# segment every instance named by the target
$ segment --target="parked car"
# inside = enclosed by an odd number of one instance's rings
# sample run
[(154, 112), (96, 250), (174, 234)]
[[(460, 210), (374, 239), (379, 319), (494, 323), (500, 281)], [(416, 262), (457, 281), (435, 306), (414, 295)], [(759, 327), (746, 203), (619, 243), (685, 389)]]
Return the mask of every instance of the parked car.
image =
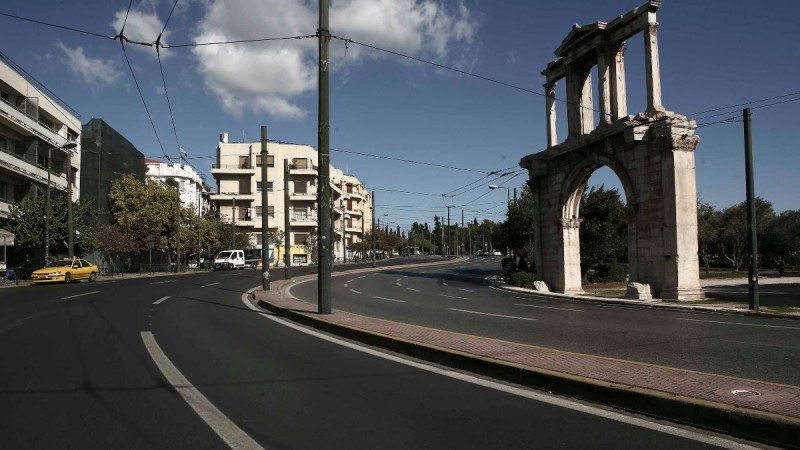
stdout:
[(87, 280), (92, 283), (96, 280), (99, 271), (96, 265), (86, 260), (77, 258), (70, 259), (67, 258), (57, 261), (43, 268), (33, 271), (31, 277), (32, 284), (55, 282), (69, 283), (75, 280)]

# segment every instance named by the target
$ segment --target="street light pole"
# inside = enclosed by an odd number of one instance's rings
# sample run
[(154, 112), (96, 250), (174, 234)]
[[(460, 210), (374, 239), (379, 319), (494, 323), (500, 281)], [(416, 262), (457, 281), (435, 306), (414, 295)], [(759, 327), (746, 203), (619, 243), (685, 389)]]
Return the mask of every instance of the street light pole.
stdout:
[[(493, 190), (496, 189), (505, 189), (507, 192), (507, 212), (510, 210), (511, 201), (510, 196), (510, 188), (493, 184), (489, 184), (489, 188)], [(508, 212), (507, 214), (506, 226), (507, 232), (507, 256), (510, 257), (511, 233), (509, 221)]]

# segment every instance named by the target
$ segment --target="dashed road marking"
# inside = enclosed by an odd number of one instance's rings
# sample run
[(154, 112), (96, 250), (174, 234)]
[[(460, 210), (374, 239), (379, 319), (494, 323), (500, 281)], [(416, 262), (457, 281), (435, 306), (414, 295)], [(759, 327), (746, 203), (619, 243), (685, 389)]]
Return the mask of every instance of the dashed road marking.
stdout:
[(514, 306), (528, 307), (535, 308), (548, 309), (561, 310), (579, 312), (584, 312), (584, 310), (578, 309), (567, 308), (555, 307), (538, 305), (522, 304), (514, 304)]
[(377, 296), (372, 296), (372, 298), (377, 299), (388, 301), (403, 303), (404, 303), (407, 301), (395, 299)]
[(709, 323), (713, 323), (729, 325), (745, 326), (756, 327), (768, 328), (783, 329), (795, 330), (800, 331), (800, 328), (796, 327), (783, 326), (771, 325), (755, 324), (735, 322), (717, 321), (685, 318), (681, 318), (677, 320)]
[(362, 294), (362, 292), (352, 289), (350, 289), (350, 291), (356, 294)]
[(454, 311), (467, 313), (474, 314), (490, 316), (497, 317), (515, 319), (520, 320), (535, 321), (539, 319), (514, 316), (504, 315), (489, 313), (474, 311), (460, 309), (454, 308), (449, 308), (449, 310)]
[(95, 294), (101, 292), (99, 291), (93, 291), (91, 292), (90, 292), (79, 294), (63, 297), (60, 299), (63, 300), (68, 299), (85, 296)]
[(153, 301), (153, 305), (157, 305), (161, 303), (170, 298), (170, 296), (166, 296), (159, 299), (154, 302)]
[(469, 298), (463, 297), (450, 295), (444, 294), (438, 294), (438, 296), (442, 296), (443, 297), (459, 299), (464, 300), (472, 300)]
[(171, 283), (177, 281), (177, 280), (172, 279), (174, 280), (169, 280), (163, 281), (149, 283), (152, 285), (163, 284), (167, 283)]

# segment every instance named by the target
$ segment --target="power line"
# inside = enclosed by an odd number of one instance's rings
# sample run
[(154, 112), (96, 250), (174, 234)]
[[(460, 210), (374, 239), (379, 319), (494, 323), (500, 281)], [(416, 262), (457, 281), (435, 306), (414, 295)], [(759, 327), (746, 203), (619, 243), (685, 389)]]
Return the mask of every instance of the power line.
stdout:
[(417, 161), (381, 155), (369, 154), (367, 153), (331, 148), (331, 151), (369, 157), (396, 161), (429, 166), (451, 169), (456, 170), (480, 173), (485, 173), (486, 171), (458, 167), (426, 162)]
[(110, 36), (88, 31), (82, 30), (60, 25), (42, 21), (6, 13), (0, 12), (0, 16), (4, 16), (20, 20), (56, 28), (79, 33), (112, 40), (115, 40), (115, 37)]
[(298, 36), (270, 38), (266, 38), (248, 39), (225, 41), (210, 42), (189, 44), (169, 45), (163, 45), (162, 48), (182, 48), (203, 46), (248, 43), (276, 41), (291, 40), (298, 40), (318, 37), (315, 35), (300, 35)]

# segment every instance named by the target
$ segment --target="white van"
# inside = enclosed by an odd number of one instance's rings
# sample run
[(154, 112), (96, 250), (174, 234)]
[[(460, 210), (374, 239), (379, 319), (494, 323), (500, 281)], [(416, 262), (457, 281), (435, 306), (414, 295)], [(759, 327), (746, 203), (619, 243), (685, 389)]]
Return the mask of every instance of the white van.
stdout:
[(219, 252), (215, 257), (213, 264), (214, 270), (222, 270), (243, 269), (247, 267), (244, 250), (227, 250)]

